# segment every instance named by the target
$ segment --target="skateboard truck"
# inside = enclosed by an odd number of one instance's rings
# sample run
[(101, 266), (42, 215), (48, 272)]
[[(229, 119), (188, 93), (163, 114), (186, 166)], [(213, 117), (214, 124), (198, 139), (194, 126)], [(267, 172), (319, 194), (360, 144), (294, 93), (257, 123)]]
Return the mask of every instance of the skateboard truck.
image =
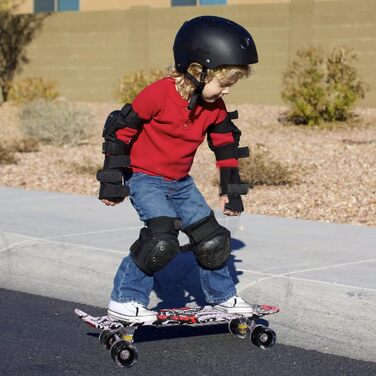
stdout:
[(137, 327), (124, 327), (115, 331), (111, 330), (104, 330), (100, 333), (99, 338), (100, 343), (110, 352), (111, 357), (118, 366), (123, 367), (132, 367), (137, 361), (138, 357), (138, 353), (136, 347), (132, 345), (134, 333)]
[(275, 344), (276, 340), (276, 333), (271, 329), (267, 326), (259, 324), (257, 322), (258, 317), (255, 315), (250, 318), (246, 318), (234, 319), (230, 321), (228, 326), (231, 333), (235, 335), (239, 338), (244, 339), (250, 337), (251, 342), (256, 346), (263, 350), (267, 350)]

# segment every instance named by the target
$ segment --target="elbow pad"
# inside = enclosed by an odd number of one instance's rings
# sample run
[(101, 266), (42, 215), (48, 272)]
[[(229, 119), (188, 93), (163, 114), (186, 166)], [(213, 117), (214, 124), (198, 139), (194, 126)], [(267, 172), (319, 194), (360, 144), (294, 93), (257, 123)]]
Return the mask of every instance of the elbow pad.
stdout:
[[(236, 158), (236, 159), (249, 157), (249, 151), (248, 147), (239, 147), (241, 133), (240, 129), (236, 127), (232, 120), (238, 118), (238, 114), (237, 110), (232, 112), (229, 112), (227, 117), (223, 121), (219, 123), (210, 125), (207, 132), (207, 139), (209, 147), (214, 153), (217, 161), (228, 159)], [(235, 142), (217, 147), (215, 147), (211, 139), (210, 135), (213, 133), (230, 133), (231, 131)]]

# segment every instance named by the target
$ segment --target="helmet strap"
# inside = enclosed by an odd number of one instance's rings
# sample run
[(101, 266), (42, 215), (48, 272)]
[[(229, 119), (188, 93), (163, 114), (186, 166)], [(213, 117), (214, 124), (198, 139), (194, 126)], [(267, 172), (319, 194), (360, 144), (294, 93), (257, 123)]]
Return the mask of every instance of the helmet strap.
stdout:
[(194, 109), (197, 103), (199, 98), (202, 94), (202, 92), (206, 83), (205, 81), (207, 74), (207, 67), (204, 66), (202, 71), (200, 74), (200, 80), (197, 80), (193, 75), (188, 72), (185, 72), (185, 76), (191, 81), (195, 88), (195, 89), (190, 100), (187, 108), (190, 110)]

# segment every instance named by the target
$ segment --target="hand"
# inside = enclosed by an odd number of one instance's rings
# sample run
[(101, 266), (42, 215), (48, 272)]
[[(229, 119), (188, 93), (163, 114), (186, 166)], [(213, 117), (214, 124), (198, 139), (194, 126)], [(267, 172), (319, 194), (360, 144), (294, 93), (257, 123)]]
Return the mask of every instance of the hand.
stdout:
[(230, 216), (238, 216), (242, 213), (238, 212), (234, 212), (227, 209), (225, 209), (225, 204), (227, 204), (229, 203), (229, 199), (227, 195), (223, 195), (221, 196), (220, 197), (220, 201), (219, 205), (221, 210), (222, 210), (223, 214)]
[(100, 200), (107, 206), (114, 206), (122, 202), (123, 201), (125, 200), (123, 199), (119, 201), (113, 201), (105, 199)]

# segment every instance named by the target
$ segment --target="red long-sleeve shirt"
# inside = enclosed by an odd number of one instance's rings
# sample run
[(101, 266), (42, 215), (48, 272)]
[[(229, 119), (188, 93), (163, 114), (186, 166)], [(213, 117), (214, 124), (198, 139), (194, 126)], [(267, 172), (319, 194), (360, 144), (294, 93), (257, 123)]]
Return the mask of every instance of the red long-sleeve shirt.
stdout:
[[(141, 172), (151, 175), (161, 176), (167, 179), (179, 179), (184, 177), (189, 173), (196, 152), (199, 146), (205, 139), (208, 126), (212, 124), (217, 124), (223, 121), (227, 115), (225, 104), (221, 98), (212, 103), (197, 106), (194, 112), (187, 110), (188, 101), (182, 98), (175, 88), (175, 81), (171, 78), (164, 78), (153, 83), (142, 90), (132, 103), (133, 109), (144, 122), (142, 130), (138, 132), (134, 129), (126, 127), (116, 132), (117, 138), (131, 145), (130, 157), (131, 161), (131, 169), (136, 172)], [(233, 134), (229, 133), (211, 133), (211, 139), (215, 147), (221, 146), (234, 142)], [(217, 161), (217, 167), (238, 167), (237, 158)]]

